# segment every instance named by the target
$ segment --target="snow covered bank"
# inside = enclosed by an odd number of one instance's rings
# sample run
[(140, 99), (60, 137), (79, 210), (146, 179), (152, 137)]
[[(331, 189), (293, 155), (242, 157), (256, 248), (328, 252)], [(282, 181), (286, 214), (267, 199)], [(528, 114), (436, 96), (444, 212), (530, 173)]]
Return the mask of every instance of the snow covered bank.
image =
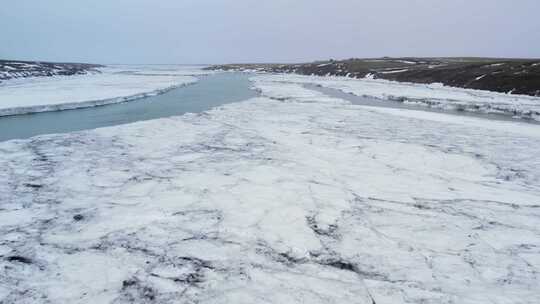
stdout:
[(0, 84), (0, 116), (70, 109), (103, 105), (128, 101), (162, 93), (175, 88), (193, 83), (197, 81), (195, 77), (189, 76), (193, 69), (187, 71), (176, 67), (171, 74), (162, 75), (154, 73), (156, 69), (135, 67), (130, 68), (124, 67), (101, 68), (102, 73), (96, 74), (11, 80)]
[(74, 133), (0, 143), (0, 290), (0, 302), (5, 303), (386, 303), (539, 303), (540, 280), (540, 126), (494, 121), (423, 112), (354, 106), (293, 84), (283, 84), (258, 79), (255, 84), (267, 97), (231, 104), (209, 112)]
[(353, 79), (345, 77), (306, 76), (289, 74), (258, 76), (266, 80), (278, 82), (309, 83), (340, 90), (344, 92), (360, 96), (366, 96), (444, 109), (489, 113), (497, 113), (532, 119), (540, 120), (540, 98), (523, 95), (514, 95), (478, 90), (456, 88), (433, 84), (429, 85), (397, 82), (378, 79)]
[(0, 60), (0, 83), (7, 80), (15, 78), (38, 77), (62, 76), (90, 74), (100, 72), (96, 69), (103, 66), (94, 64), (72, 63), (37, 62), (29, 61)]

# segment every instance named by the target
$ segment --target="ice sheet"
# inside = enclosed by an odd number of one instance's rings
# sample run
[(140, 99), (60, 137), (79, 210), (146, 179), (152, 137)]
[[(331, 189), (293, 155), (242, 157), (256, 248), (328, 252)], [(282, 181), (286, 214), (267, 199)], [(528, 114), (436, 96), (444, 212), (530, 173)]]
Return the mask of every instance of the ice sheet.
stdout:
[[(0, 303), (380, 303), (540, 303), (540, 160), (539, 126), (460, 117), (435, 113), (355, 106), (294, 84), (258, 79), (254, 84), (265, 96), (232, 104), (207, 112), (74, 133), (0, 143), (0, 284)], [(512, 125), (522, 126), (517, 132)]]

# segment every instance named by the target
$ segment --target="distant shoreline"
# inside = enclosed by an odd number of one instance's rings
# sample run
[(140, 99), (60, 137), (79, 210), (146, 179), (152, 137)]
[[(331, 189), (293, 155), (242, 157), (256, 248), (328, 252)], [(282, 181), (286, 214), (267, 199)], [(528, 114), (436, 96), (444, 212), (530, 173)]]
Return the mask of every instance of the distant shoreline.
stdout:
[(328, 76), (342, 76), (354, 78), (369, 78), (390, 80), (394, 81), (426, 84), (435, 83), (441, 83), (447, 86), (533, 96), (540, 97), (540, 59), (508, 59), (459, 57), (461, 58), (420, 58), (416, 57), (394, 58), (383, 57), (383, 58), (334, 60), (320, 61), (310, 63), (288, 64), (230, 64), (209, 66), (208, 69), (215, 70), (253, 71), (277, 73), (293, 73), (303, 75)]
[(8, 60), (0, 60), (0, 82), (7, 80), (19, 78), (39, 77), (82, 75), (92, 73), (97, 73), (101, 72), (96, 68), (104, 67), (104, 65), (83, 63), (58, 63), (52, 62), (30, 61)]

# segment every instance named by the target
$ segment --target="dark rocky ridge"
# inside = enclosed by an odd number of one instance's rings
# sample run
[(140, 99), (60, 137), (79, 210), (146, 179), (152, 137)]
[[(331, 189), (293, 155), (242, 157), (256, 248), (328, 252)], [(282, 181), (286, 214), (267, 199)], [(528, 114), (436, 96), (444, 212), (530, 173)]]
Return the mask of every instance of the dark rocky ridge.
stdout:
[(476, 58), (393, 58), (384, 57), (375, 59), (361, 59), (333, 60), (296, 64), (232, 64), (212, 66), (207, 69), (236, 70), (254, 70), (263, 72), (282, 73), (295, 73), (305, 75), (313, 75), (324, 76), (328, 75), (347, 76), (357, 78), (363, 78), (370, 74), (375, 78), (405, 82), (422, 83), (442, 83), (449, 86), (476, 89), (535, 96), (540, 96), (540, 59), (510, 59)]
[(46, 62), (24, 61), (0, 60), (0, 82), (6, 80), (14, 78), (35, 77), (61, 76), (78, 75), (92, 73), (100, 73), (97, 69), (103, 65), (80, 63), (58, 63)]

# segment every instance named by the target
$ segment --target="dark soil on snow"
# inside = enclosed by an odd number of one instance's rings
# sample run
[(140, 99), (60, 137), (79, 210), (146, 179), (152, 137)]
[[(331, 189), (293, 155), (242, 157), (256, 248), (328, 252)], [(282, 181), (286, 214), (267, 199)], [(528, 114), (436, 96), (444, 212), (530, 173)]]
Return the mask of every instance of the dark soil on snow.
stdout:
[(363, 78), (370, 74), (376, 79), (383, 79), (403, 82), (424, 83), (441, 83), (449, 86), (493, 91), (517, 94), (524, 94), (534, 96), (540, 96), (540, 59), (507, 59), (485, 58), (418, 58), (414, 57), (400, 58), (382, 57), (384, 58), (362, 59), (355, 58), (344, 60), (333, 60), (294, 64), (232, 64), (212, 66), (207, 69), (217, 70), (252, 70), (275, 73), (293, 73), (305, 75), (312, 75), (325, 76), (330, 75)]

